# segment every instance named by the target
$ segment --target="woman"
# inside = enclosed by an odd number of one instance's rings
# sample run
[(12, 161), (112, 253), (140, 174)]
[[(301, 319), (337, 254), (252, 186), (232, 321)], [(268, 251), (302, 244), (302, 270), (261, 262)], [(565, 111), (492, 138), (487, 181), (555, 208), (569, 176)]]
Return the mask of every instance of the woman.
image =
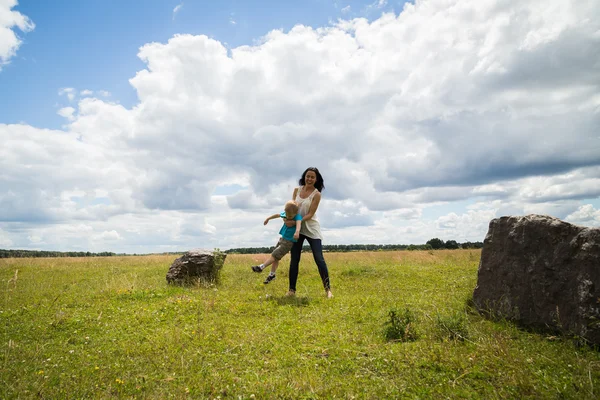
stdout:
[(317, 168), (311, 167), (305, 170), (299, 182), (300, 187), (295, 188), (293, 194), (292, 199), (299, 205), (299, 213), (302, 217), (301, 229), (299, 239), (294, 244), (291, 250), (291, 256), (289, 276), (289, 290), (287, 295), (291, 296), (295, 295), (300, 259), (304, 240), (307, 240), (310, 246), (316, 263), (328, 298), (332, 298), (333, 295), (330, 289), (330, 284), (327, 266), (322, 253), (322, 237), (320, 229), (320, 225), (315, 215), (321, 199), (321, 193), (324, 188), (324, 182), (320, 173)]

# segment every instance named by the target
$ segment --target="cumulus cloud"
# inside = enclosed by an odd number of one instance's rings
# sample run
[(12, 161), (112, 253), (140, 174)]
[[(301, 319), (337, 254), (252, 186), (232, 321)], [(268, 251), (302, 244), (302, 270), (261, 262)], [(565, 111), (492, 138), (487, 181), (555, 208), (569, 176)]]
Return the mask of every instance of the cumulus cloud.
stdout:
[(73, 107), (65, 107), (58, 110), (58, 115), (62, 116), (64, 118), (68, 119), (69, 121), (73, 121), (75, 118), (73, 114), (74, 114), (75, 110)]
[(452, 239), (460, 242), (469, 241), (474, 237), (482, 241), (481, 231), (486, 234), (490, 220), (496, 217), (494, 210), (487, 210), (470, 210), (466, 213), (460, 214), (450, 213), (437, 219), (435, 222), (437, 226), (437, 236), (446, 240)]
[(1, 229), (0, 230), (0, 246), (7, 248), (9, 248), (13, 245), (13, 241), (10, 238), (9, 234)]
[[(134, 206), (130, 200), (134, 186), (129, 180), (133, 178), (128, 172), (137, 173), (130, 165), (124, 165), (116, 148), (112, 152), (87, 141), (79, 133), (37, 129), (26, 125), (0, 125), (0, 139), (4, 145), (0, 149), (0, 182), (2, 182), (0, 193), (0, 221), (60, 222), (76, 219), (95, 219), (116, 212), (126, 212)], [(74, 200), (79, 197), (73, 194), (75, 190), (95, 193), (100, 189), (110, 192), (111, 204), (86, 207), (82, 207)], [(128, 196), (120, 196), (123, 190), (129, 190)], [(78, 116), (78, 123), (86, 120)]]
[(364, 9), (365, 13), (368, 14), (375, 12), (373, 11), (380, 12), (386, 7), (388, 3), (387, 0), (376, 0), (370, 4), (367, 5)]
[(227, 196), (227, 202), (230, 208), (235, 209), (265, 209), (268, 204), (266, 199), (258, 197), (257, 195), (252, 192), (248, 190), (243, 190), (233, 195)]
[(114, 230), (110, 230), (112, 231), (105, 231), (93, 237), (94, 240), (99, 241), (108, 241), (121, 240), (122, 238), (118, 232)]
[(69, 101), (73, 101), (75, 98), (77, 94), (77, 92), (74, 88), (70, 88), (69, 87), (65, 88), (61, 88), (58, 93), (60, 96), (64, 96), (63, 95), (67, 97)]
[(321, 223), (329, 229), (344, 228), (354, 226), (370, 226), (374, 225), (374, 217), (366, 207), (355, 201), (351, 200), (346, 200), (342, 201), (333, 201), (329, 203), (327, 209), (322, 212), (318, 213)]
[(578, 224), (583, 224), (589, 226), (600, 227), (600, 210), (595, 209), (593, 205), (589, 204), (581, 206), (574, 212), (566, 217), (566, 220)]
[[(271, 242), (272, 238), (263, 237), (262, 219), (282, 207), (306, 167), (317, 166), (325, 178), (326, 187), (319, 213), (331, 242), (357, 241), (418, 243), (437, 235), (445, 239), (474, 240), (483, 238), (490, 218), (505, 212), (545, 212), (575, 219), (582, 200), (599, 197), (600, 161), (600, 108), (599, 31), (600, 2), (590, 0), (462, 1), (449, 7), (446, 0), (406, 3), (401, 14), (387, 13), (372, 21), (362, 19), (342, 20), (328, 27), (315, 28), (299, 25), (289, 31), (273, 30), (253, 44), (229, 49), (222, 43), (203, 35), (176, 35), (164, 43), (148, 43), (140, 48), (138, 56), (147, 66), (130, 79), (139, 101), (131, 108), (64, 89), (60, 91), (76, 104), (59, 112), (71, 121), (65, 131), (49, 131), (21, 125), (0, 125), (0, 183), (0, 220), (13, 222), (35, 220), (56, 223), (77, 220), (94, 226), (92, 235), (115, 230), (132, 247), (147, 233), (172, 245), (192, 244), (194, 233), (224, 248)], [(120, 227), (95, 227), (97, 220), (115, 224), (125, 214), (135, 225), (151, 215), (173, 229), (150, 229), (128, 234)], [(474, 198), (476, 208), (426, 218), (428, 209)], [(240, 192), (214, 197), (215, 188), (233, 183), (242, 185)], [(78, 191), (92, 194), (87, 204), (82, 196), (64, 195)], [(181, 213), (197, 223), (181, 223)]]
[(15, 28), (23, 32), (30, 32), (35, 28), (35, 24), (28, 17), (13, 9), (18, 5), (17, 0), (0, 0), (0, 72), (4, 64), (8, 64), (15, 55), (22, 43), (22, 39), (15, 33)]
[(174, 20), (178, 12), (182, 9), (183, 5), (183, 3), (179, 3), (173, 10), (172, 15), (173, 20)]

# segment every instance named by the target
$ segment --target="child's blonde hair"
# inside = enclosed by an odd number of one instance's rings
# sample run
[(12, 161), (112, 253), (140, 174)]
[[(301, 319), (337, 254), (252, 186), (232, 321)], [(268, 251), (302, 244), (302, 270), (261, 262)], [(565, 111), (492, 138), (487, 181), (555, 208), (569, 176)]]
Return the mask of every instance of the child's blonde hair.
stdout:
[(286, 202), (284, 209), (286, 213), (286, 216), (292, 215), (296, 215), (298, 212), (298, 204), (292, 200)]

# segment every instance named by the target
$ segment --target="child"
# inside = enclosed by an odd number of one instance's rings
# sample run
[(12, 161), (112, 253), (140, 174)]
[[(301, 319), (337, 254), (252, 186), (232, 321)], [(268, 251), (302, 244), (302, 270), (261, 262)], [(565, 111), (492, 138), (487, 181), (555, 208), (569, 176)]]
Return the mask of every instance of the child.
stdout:
[(281, 236), (274, 250), (266, 261), (262, 264), (251, 267), (253, 271), (258, 273), (263, 271), (267, 266), (271, 265), (271, 271), (265, 280), (264, 285), (269, 283), (277, 276), (275, 275), (279, 262), (290, 250), (299, 237), (301, 226), (302, 217), (298, 212), (298, 206), (295, 202), (290, 200), (285, 205), (284, 212), (278, 214), (274, 214), (265, 219), (264, 225), (267, 225), (268, 221), (273, 219), (282, 218), (288, 221), (295, 221), (295, 227), (287, 227), (285, 222), (279, 232)]

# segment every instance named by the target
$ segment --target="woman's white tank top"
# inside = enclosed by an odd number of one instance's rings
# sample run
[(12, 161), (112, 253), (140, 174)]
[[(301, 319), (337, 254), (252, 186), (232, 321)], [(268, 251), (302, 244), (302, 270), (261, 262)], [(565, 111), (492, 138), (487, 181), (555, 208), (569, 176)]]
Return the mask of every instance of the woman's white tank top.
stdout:
[[(319, 222), (315, 213), (310, 220), (302, 221), (300, 233), (310, 238), (314, 239), (318, 239), (322, 240), (322, 236)], [(314, 196), (317, 192), (317, 189), (313, 190), (313, 192), (306, 198), (301, 198), (300, 194), (303, 187), (298, 187), (297, 189), (295, 198), (292, 200), (296, 201), (299, 207), (299, 214), (304, 217), (309, 211)]]

